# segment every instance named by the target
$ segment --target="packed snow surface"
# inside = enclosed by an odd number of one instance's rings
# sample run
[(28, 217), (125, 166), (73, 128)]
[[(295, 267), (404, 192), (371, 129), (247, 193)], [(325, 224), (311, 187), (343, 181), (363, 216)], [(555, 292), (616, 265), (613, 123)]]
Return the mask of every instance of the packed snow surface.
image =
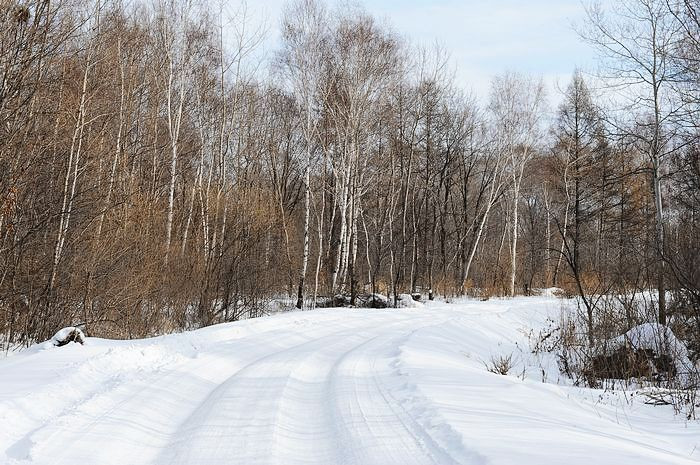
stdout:
[[(87, 337), (85, 345), (71, 344), (59, 348), (40, 345), (0, 360), (0, 464), (170, 465), (179, 464), (377, 465), (452, 464), (613, 464), (617, 465), (688, 464), (700, 462), (700, 426), (673, 415), (670, 407), (650, 406), (632, 392), (614, 393), (572, 387), (558, 372), (553, 354), (531, 354), (531, 341), (566, 304), (551, 296), (502, 300), (429, 303), (419, 309), (334, 309), (289, 313), (139, 341), (113, 341)], [(513, 365), (508, 376), (491, 373), (485, 368), (494, 360), (511, 355)]]

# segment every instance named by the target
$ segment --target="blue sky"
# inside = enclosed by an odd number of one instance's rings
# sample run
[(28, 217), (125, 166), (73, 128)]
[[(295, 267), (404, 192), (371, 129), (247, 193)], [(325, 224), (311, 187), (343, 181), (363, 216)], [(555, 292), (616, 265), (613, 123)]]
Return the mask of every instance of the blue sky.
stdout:
[[(584, 11), (580, 0), (532, 0), (528, 1), (510, 0), (376, 0), (360, 2), (368, 11), (391, 26), (396, 32), (414, 44), (431, 45), (437, 41), (450, 55), (455, 71), (456, 83), (464, 89), (473, 91), (480, 100), (487, 99), (490, 77), (508, 69), (542, 76), (546, 82), (551, 103), (556, 103), (559, 99), (557, 88), (565, 88), (575, 67), (588, 71), (594, 68), (593, 50), (579, 39), (572, 26), (583, 21)], [(259, 18), (265, 17), (269, 28), (265, 47), (274, 46), (277, 39), (279, 21), (285, 0), (248, 0), (248, 8)]]

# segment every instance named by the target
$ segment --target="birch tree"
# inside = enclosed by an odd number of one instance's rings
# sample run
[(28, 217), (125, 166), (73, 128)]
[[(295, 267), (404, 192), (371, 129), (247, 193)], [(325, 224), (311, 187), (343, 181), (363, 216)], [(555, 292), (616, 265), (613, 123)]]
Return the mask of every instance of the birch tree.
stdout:
[(169, 176), (167, 200), (167, 215), (165, 223), (164, 262), (168, 265), (173, 232), (174, 209), (178, 162), (180, 154), (180, 135), (183, 124), (183, 112), (190, 98), (189, 80), (193, 78), (194, 54), (193, 48), (197, 46), (192, 39), (192, 24), (193, 6), (190, 0), (163, 0), (156, 12), (159, 29), (159, 45), (163, 53), (165, 76), (163, 76), (163, 92), (169, 144)]
[(282, 28), (283, 49), (280, 58), (281, 69), (293, 92), (297, 96), (302, 110), (305, 156), (303, 161), (304, 169), (304, 217), (303, 221), (302, 258), (299, 274), (296, 307), (301, 309), (304, 301), (304, 286), (309, 259), (311, 204), (311, 173), (315, 148), (319, 145), (317, 128), (320, 118), (320, 111), (325, 99), (322, 93), (321, 82), (324, 76), (325, 59), (328, 36), (327, 26), (328, 20), (325, 10), (322, 5), (315, 0), (300, 0), (298, 3), (291, 5), (285, 13)]
[[(86, 52), (85, 60), (75, 119), (75, 125), (73, 129), (63, 182), (62, 200), (59, 218), (59, 223), (54, 248), (52, 265), (48, 285), (48, 293), (50, 297), (54, 287), (70, 225), (79, 177), (82, 170), (81, 166), (83, 151), (84, 134), (91, 121), (87, 116), (88, 110), (88, 93), (91, 74), (96, 63), (97, 50), (91, 46)], [(91, 24), (92, 39), (98, 39), (100, 34), (102, 9), (101, 2), (96, 2), (94, 11), (88, 13)]]
[[(339, 221), (337, 236), (339, 243), (331, 275), (331, 288), (333, 292), (345, 283), (348, 271), (354, 281), (354, 266), (357, 250), (359, 213), (361, 209), (361, 196), (365, 188), (365, 170), (368, 162), (367, 153), (363, 148), (379, 104), (397, 64), (396, 43), (393, 37), (380, 29), (371, 17), (362, 12), (350, 10), (343, 15), (334, 30), (331, 43), (331, 75), (334, 79), (332, 90), (333, 96), (326, 108), (339, 137), (339, 143), (332, 160), (334, 184), (334, 201), (337, 206), (337, 217)], [(354, 296), (354, 287), (351, 282), (351, 290)]]
[(535, 154), (540, 136), (544, 102), (544, 90), (542, 81), (512, 73), (508, 73), (493, 79), (489, 108), (497, 139), (497, 145), (505, 158), (510, 188), (511, 202), (511, 236), (510, 251), (511, 267), (509, 287), (509, 295), (514, 297), (517, 266), (517, 247), (519, 231), (518, 216), (522, 182), (526, 166)]

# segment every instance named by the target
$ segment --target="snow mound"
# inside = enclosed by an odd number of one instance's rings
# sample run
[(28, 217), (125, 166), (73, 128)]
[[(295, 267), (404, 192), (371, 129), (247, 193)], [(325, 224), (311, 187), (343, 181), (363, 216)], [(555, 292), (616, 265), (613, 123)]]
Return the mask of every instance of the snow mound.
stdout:
[(532, 290), (533, 294), (546, 297), (562, 297), (566, 295), (566, 293), (563, 289), (556, 287), (549, 287), (551, 288), (537, 289)]
[(409, 294), (399, 294), (397, 298), (397, 303), (396, 308), (420, 308), (424, 307), (424, 304), (413, 299), (413, 297)]

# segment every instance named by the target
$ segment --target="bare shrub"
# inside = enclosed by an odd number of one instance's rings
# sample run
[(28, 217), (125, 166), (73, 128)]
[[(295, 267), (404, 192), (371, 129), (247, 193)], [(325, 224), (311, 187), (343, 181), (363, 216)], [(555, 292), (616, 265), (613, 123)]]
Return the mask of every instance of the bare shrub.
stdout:
[(492, 356), (489, 362), (484, 362), (485, 367), (489, 372), (497, 374), (507, 376), (514, 366), (513, 355), (512, 353), (508, 355)]

